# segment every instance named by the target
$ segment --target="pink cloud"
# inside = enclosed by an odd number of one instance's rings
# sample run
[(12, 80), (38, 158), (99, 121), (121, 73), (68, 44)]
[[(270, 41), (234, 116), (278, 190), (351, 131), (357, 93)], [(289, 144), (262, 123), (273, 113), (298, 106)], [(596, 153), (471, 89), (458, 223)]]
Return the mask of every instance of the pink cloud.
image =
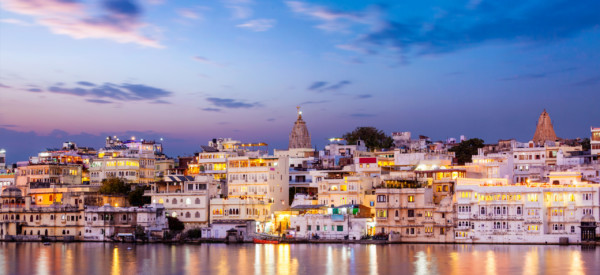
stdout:
[(164, 48), (158, 40), (143, 33), (143, 32), (149, 25), (139, 21), (137, 14), (132, 15), (120, 14), (112, 12), (108, 10), (103, 10), (103, 16), (92, 16), (83, 4), (69, 1), (53, 0), (4, 0), (2, 6), (3, 9), (16, 13), (30, 15), (37, 19), (38, 24), (48, 27), (52, 33), (69, 36), (76, 39), (106, 39), (121, 43), (132, 43), (148, 47), (159, 48)]

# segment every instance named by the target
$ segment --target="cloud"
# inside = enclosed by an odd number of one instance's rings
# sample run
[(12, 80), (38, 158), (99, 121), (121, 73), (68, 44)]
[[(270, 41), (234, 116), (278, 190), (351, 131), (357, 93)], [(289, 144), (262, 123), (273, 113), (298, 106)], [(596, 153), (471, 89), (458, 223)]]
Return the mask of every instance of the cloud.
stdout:
[(17, 19), (11, 18), (2, 18), (4, 19), (0, 19), (0, 22), (10, 24), (22, 26), (32, 26), (33, 24)]
[(9, 86), (5, 85), (1, 83), (0, 84), (0, 88), (12, 88)]
[(600, 76), (594, 76), (596, 77), (591, 77), (577, 82), (572, 85), (576, 86), (590, 86), (598, 84), (600, 84)]
[(220, 112), (221, 110), (222, 109), (214, 108), (202, 108), (201, 110), (212, 112)]
[(149, 103), (156, 104), (170, 104), (172, 103), (165, 100), (159, 100), (161, 99), (157, 100), (151, 102)]
[[(56, 85), (48, 87), (47, 92), (61, 94), (85, 97), (87, 101), (95, 103), (113, 103), (106, 100), (102, 101), (97, 99), (107, 99), (119, 101), (132, 101), (155, 100), (150, 103), (167, 104), (167, 101), (162, 100), (162, 98), (171, 96), (173, 93), (169, 91), (159, 88), (141, 84), (136, 84), (124, 83), (119, 85), (111, 83), (106, 83), (99, 85), (89, 82), (81, 81), (76, 83), (86, 87), (72, 87), (72, 88)], [(29, 91), (36, 92), (41, 92), (41, 89), (33, 88), (29, 89)]]
[(75, 84), (77, 84), (83, 86), (93, 87), (96, 86), (96, 85), (90, 82), (84, 81), (80, 81)]
[(0, 127), (9, 128), (19, 127), (17, 126), (19, 125), (14, 124), (1, 124)]
[(270, 118), (265, 121), (272, 122), (276, 121), (276, 119), (274, 118)]
[(539, 73), (532, 73), (517, 75), (512, 76), (503, 78), (498, 79), (504, 81), (526, 80), (539, 79), (548, 77), (548, 76), (560, 73), (572, 71), (576, 70), (576, 68), (571, 67), (563, 69), (552, 71), (543, 72)]
[(52, 33), (69, 36), (76, 39), (106, 39), (120, 43), (132, 43), (148, 47), (163, 48), (159, 41), (147, 34), (150, 25), (141, 21), (141, 8), (134, 1), (126, 0), (102, 0), (99, 10), (94, 10), (92, 5), (88, 6), (77, 1), (65, 0), (4, 0), (3, 9), (16, 13), (33, 16), (38, 24), (48, 27)]
[(375, 114), (359, 113), (354, 113), (349, 115), (352, 117), (357, 118), (364, 118), (377, 116)]
[(317, 104), (321, 104), (331, 102), (330, 100), (323, 100), (321, 101), (306, 101), (299, 104), (300, 105), (306, 105)]
[(199, 56), (195, 56), (191, 58), (196, 61), (201, 63), (210, 65), (220, 67), (224, 67), (224, 65), (220, 63), (210, 60), (207, 58)]
[(360, 94), (362, 95), (357, 95), (356, 98), (359, 99), (365, 99), (372, 98), (373, 96), (369, 94)]
[(253, 13), (253, 11), (250, 6), (253, 2), (249, 0), (223, 0), (224, 4), (226, 8), (230, 9), (232, 16), (233, 19), (245, 19), (251, 17)]
[(323, 89), (323, 91), (335, 91), (339, 90), (348, 85), (352, 83), (351, 82), (346, 80), (344, 80)]
[(328, 84), (330, 83), (323, 81), (317, 81), (311, 84), (308, 88), (308, 90), (319, 92), (334, 91), (336, 91), (341, 89), (346, 86), (351, 84), (351, 82), (347, 80), (342, 80), (337, 83), (329, 85)]
[(180, 9), (176, 11), (179, 15), (185, 18), (192, 19), (194, 20), (201, 19), (201, 15), (193, 10), (189, 9)]
[(294, 12), (320, 22), (317, 27), (327, 31), (350, 32), (355, 37), (337, 48), (370, 54), (389, 53), (399, 56), (402, 61), (410, 55), (414, 56), (449, 53), (487, 43), (512, 43), (522, 45), (544, 45), (551, 42), (573, 37), (585, 30), (597, 27), (600, 23), (600, 17), (597, 12), (600, 8), (600, 1), (570, 1), (566, 0), (546, 1), (519, 1), (513, 0), (499, 2), (487, 1), (471, 1), (468, 5), (451, 2), (442, 8), (433, 8), (423, 13), (408, 17), (394, 16), (393, 20), (389, 14), (396, 10), (382, 5), (370, 7), (362, 11), (354, 12), (336, 11), (323, 6), (294, 1), (286, 2), (289, 8)]
[(257, 103), (248, 103), (227, 98), (221, 98), (211, 97), (206, 99), (213, 104), (218, 107), (229, 108), (233, 109), (244, 108), (250, 108), (257, 107), (261, 106), (261, 104), (256, 102)]
[(245, 23), (237, 25), (237, 27), (243, 28), (251, 30), (255, 32), (259, 32), (266, 31), (273, 27), (275, 25), (276, 21), (277, 20), (269, 19), (257, 19), (255, 20), (251, 20)]
[(30, 88), (28, 89), (27, 90), (27, 91), (32, 92), (37, 92), (35, 93), (40, 92), (44, 91), (38, 88)]
[(327, 82), (323, 81), (317, 81), (313, 83), (308, 87), (308, 90), (318, 90), (327, 85)]
[(108, 104), (113, 103), (113, 102), (105, 100), (99, 99), (86, 99), (86, 101), (93, 103), (104, 104)]

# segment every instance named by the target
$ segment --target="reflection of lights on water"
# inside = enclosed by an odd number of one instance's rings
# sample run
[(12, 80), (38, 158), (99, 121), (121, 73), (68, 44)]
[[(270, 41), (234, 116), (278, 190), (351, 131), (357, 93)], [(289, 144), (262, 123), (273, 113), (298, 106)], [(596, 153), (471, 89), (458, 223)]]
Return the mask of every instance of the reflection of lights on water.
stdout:
[(36, 274), (41, 274), (39, 275), (45, 274), (49, 274), (49, 272), (48, 268), (50, 265), (48, 255), (48, 248), (42, 248), (39, 255), (39, 259), (37, 261), (36, 270)]
[(539, 262), (538, 257), (538, 252), (537, 247), (533, 247), (531, 250), (526, 253), (525, 258), (525, 265), (523, 270), (523, 274), (525, 275), (530, 274), (538, 274), (538, 266)]
[(488, 251), (486, 254), (486, 274), (493, 275), (497, 274), (496, 273), (496, 269), (495, 256), (493, 251)]
[(574, 275), (577, 274), (585, 274), (582, 265), (583, 267), (583, 262), (581, 258), (581, 251), (574, 250), (571, 254), (571, 267), (569, 273)]
[(415, 274), (429, 274), (427, 257), (424, 251), (418, 251), (415, 256), (416, 259), (414, 263), (415, 267)]
[(377, 249), (376, 245), (372, 244), (370, 245), (369, 246), (369, 266), (370, 274), (374, 275), (378, 274), (378, 273), (377, 266), (378, 268), (377, 259), (377, 253), (376, 249)]
[(111, 274), (121, 274), (120, 263), (119, 255), (117, 246), (115, 246), (113, 250), (113, 262), (111, 272)]

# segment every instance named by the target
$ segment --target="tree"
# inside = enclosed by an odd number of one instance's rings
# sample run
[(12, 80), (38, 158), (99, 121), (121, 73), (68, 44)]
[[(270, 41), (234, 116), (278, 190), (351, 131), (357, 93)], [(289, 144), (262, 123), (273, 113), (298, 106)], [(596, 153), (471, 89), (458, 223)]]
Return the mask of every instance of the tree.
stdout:
[(584, 138), (581, 142), (582, 149), (583, 151), (587, 151), (591, 149), (591, 145), (590, 140), (589, 138)]
[(386, 149), (392, 147), (393, 143), (393, 139), (385, 134), (382, 130), (379, 130), (374, 127), (357, 127), (354, 131), (344, 134), (343, 137), (347, 142), (349, 144), (356, 144), (358, 140), (362, 140), (365, 144), (368, 149)]
[(169, 230), (172, 231), (180, 231), (184, 230), (185, 226), (184, 225), (180, 220), (175, 217), (169, 217), (171, 216), (167, 217), (168, 221)]
[(463, 141), (456, 146), (455, 146), (448, 150), (451, 152), (455, 152), (455, 156), (457, 159), (459, 165), (464, 165), (464, 164), (472, 161), (472, 155), (476, 155), (478, 153), (478, 149), (484, 147), (484, 140), (477, 138), (467, 140)]
[(99, 190), (99, 193), (109, 195), (127, 195), (131, 190), (131, 188), (129, 184), (128, 184), (123, 180), (119, 178), (110, 178), (102, 180), (102, 185)]
[(135, 206), (142, 206), (146, 204), (150, 204), (151, 202), (151, 198), (147, 196), (144, 196), (144, 191), (145, 193), (146, 188), (142, 186), (136, 186), (136, 188), (128, 194), (128, 198), (130, 205)]

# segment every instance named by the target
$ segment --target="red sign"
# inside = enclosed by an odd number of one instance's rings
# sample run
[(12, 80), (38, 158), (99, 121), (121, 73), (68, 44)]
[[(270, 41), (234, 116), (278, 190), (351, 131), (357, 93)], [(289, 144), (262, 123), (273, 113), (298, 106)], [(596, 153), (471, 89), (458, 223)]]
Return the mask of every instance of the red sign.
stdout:
[(377, 163), (377, 159), (375, 158), (359, 158), (359, 164), (376, 163)]

